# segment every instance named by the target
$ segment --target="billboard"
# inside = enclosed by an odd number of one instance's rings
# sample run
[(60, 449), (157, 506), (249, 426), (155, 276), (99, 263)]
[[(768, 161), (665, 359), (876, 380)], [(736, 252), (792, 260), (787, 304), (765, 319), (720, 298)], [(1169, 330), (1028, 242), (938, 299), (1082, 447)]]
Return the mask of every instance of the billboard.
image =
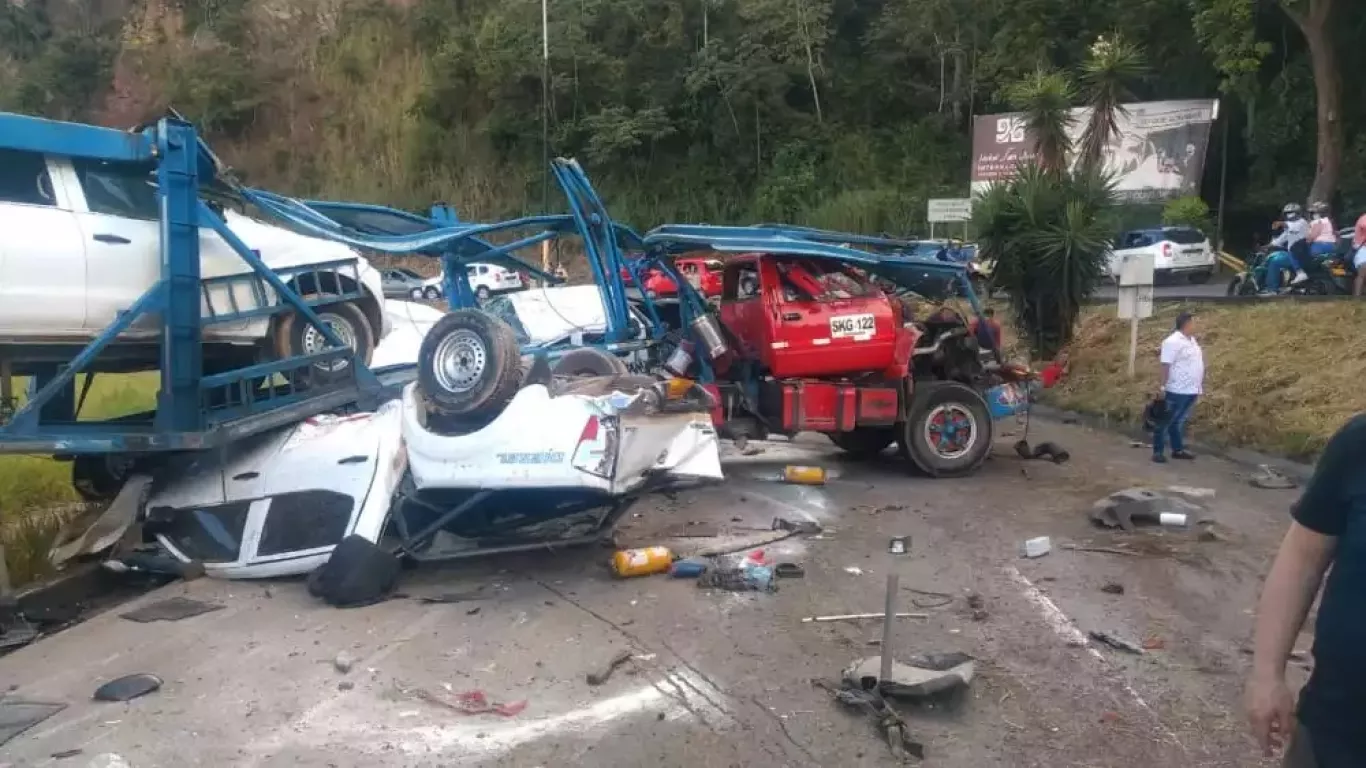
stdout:
[[(1125, 104), (1123, 113), (1116, 115), (1117, 132), (1105, 150), (1104, 168), (1114, 176), (1118, 195), (1128, 201), (1160, 200), (1190, 194), (1198, 194), (1215, 108), (1215, 100), (1182, 100)], [(975, 117), (973, 125), (971, 187), (975, 195), (993, 182), (1013, 178), (1019, 164), (1033, 161), (1034, 145), (1020, 112)], [(1091, 112), (1090, 108), (1074, 108), (1069, 134), (1075, 150)]]

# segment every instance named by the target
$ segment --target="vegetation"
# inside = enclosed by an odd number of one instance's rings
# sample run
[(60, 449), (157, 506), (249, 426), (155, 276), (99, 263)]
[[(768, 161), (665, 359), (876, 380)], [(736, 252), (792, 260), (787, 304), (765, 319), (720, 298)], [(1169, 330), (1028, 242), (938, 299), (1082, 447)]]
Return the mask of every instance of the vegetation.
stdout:
[(1187, 196), (1170, 200), (1164, 206), (1162, 212), (1162, 223), (1171, 226), (1184, 226), (1193, 227), (1204, 231), (1207, 235), (1211, 233), (1211, 211), (1209, 206), (1202, 198), (1194, 196)]
[(1074, 155), (1068, 136), (1075, 88), (1066, 72), (1039, 70), (1009, 88), (1012, 105), (1023, 113), (1029, 135), (1035, 137), (1036, 160), (1012, 180), (993, 184), (978, 200), (972, 217), (984, 258), (994, 262), (993, 282), (1008, 292), (1015, 321), (1037, 355), (1048, 358), (1069, 342), (1083, 303), (1104, 277), (1109, 242), (1117, 226), (1113, 185), (1103, 171), (1103, 151), (1117, 130), (1116, 119), (1130, 95), (1127, 82), (1144, 72), (1140, 52), (1118, 35), (1096, 40), (1081, 68), (1084, 96), (1091, 110)]
[[(1214, 305), (1197, 308), (1197, 329), (1206, 359), (1205, 392), (1195, 412), (1192, 428), (1199, 439), (1306, 460), (1315, 458), (1330, 437), (1348, 418), (1366, 411), (1366, 394), (1359, 385), (1366, 375), (1366, 339), (1359, 330), (1366, 325), (1366, 306), (1355, 302), (1323, 303), (1274, 302), (1270, 304)], [(1153, 317), (1140, 322), (1138, 369), (1133, 379), (1127, 376), (1129, 324), (1116, 318), (1112, 308), (1098, 308), (1085, 312), (1070, 352), (1070, 372), (1062, 385), (1048, 393), (1049, 402), (1062, 407), (1109, 417), (1113, 422), (1139, 425), (1143, 408), (1158, 386), (1159, 374), (1156, 350), (1171, 328), (1179, 306), (1160, 305)], [(1313, 344), (1287, 343), (1286, 329), (1314, 328)]]
[[(549, 0), (550, 151), (580, 157), (619, 217), (642, 227), (665, 221), (745, 222), (772, 218), (874, 232), (922, 233), (926, 198), (964, 195), (970, 119), (1009, 108), (1013, 84), (1035, 72), (1078, 71), (1078, 87), (1111, 104), (1132, 99), (1211, 97), (1222, 92), (1222, 114), (1232, 121), (1226, 149), (1216, 135), (1205, 192), (1213, 204), (1221, 151), (1228, 155), (1230, 205), (1224, 218), (1248, 240), (1286, 200), (1329, 199), (1355, 214), (1366, 200), (1366, 102), (1341, 98), (1340, 80), (1366, 63), (1366, 6), (1341, 0), (1041, 0), (925, 0), (916, 4), (886, 0)], [(0, 107), (128, 127), (172, 104), (205, 127), (216, 148), (254, 183), (293, 193), (366, 200), (416, 208), (447, 199), (464, 215), (489, 219), (543, 207), (541, 11), (535, 0), (344, 0), (329, 4), (251, 0), (2, 0), (0, 4)], [(1084, 45), (1117, 31), (1152, 64), (1146, 71), (1131, 69), (1121, 46), (1107, 62)], [(1106, 92), (1089, 86), (1100, 75), (1126, 89)]]

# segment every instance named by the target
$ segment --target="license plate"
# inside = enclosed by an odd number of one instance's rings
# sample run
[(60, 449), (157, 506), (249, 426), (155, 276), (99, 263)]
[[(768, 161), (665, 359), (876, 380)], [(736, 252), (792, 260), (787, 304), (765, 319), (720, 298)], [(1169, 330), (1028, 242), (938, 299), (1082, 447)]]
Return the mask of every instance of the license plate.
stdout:
[(830, 318), (830, 334), (832, 338), (854, 337), (859, 336), (866, 337), (875, 335), (875, 321), (873, 313), (866, 314), (835, 316)]

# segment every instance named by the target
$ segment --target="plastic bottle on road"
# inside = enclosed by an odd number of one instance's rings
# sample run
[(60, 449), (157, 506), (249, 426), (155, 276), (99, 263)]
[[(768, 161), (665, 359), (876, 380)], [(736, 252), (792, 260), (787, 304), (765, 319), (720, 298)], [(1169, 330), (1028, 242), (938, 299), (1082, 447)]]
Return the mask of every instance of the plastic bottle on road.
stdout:
[(612, 557), (611, 568), (615, 576), (623, 578), (649, 575), (669, 571), (674, 558), (668, 548), (661, 546), (649, 547), (617, 551)]

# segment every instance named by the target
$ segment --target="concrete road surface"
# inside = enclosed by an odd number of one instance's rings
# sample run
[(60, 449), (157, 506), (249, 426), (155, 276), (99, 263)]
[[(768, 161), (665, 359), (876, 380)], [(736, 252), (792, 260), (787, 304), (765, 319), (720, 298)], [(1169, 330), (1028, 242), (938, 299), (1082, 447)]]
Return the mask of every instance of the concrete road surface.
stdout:
[[(803, 563), (806, 573), (770, 594), (717, 592), (663, 576), (616, 580), (607, 576), (602, 549), (511, 557), (407, 573), (400, 598), (366, 608), (340, 610), (320, 605), (297, 583), (180, 583), (139, 599), (143, 604), (176, 595), (219, 603), (223, 609), (174, 623), (135, 624), (111, 612), (0, 659), (0, 680), (12, 697), (66, 703), (66, 709), (0, 748), (0, 765), (84, 766), (108, 752), (136, 768), (200, 766), (825, 766), (850, 768), (894, 765), (871, 723), (841, 710), (811, 679), (836, 677), (849, 661), (875, 653), (880, 621), (803, 623), (803, 616), (882, 611), (884, 575), (892, 568), (901, 576), (901, 609), (930, 615), (897, 623), (896, 652), (965, 651), (980, 659), (971, 694), (957, 711), (906, 709), (912, 730), (937, 768), (1225, 767), (1263, 765), (1245, 733), (1239, 699), (1256, 591), (1287, 518), (1292, 492), (1253, 490), (1239, 476), (1242, 468), (1212, 459), (1156, 467), (1125, 438), (1037, 421), (1029, 438), (1060, 441), (1074, 458), (1064, 465), (1020, 461), (1009, 448), (1009, 435), (977, 478), (938, 481), (908, 476), (891, 454), (870, 465), (845, 464), (822, 440), (766, 444), (765, 452), (730, 466), (727, 485), (655, 497), (625, 522), (623, 543), (704, 546), (718, 539), (677, 537), (713, 525), (725, 540), (763, 535), (775, 516), (819, 521), (825, 533), (763, 547), (770, 558)], [(1211, 488), (1216, 540), (1200, 540), (1191, 529), (1109, 534), (1092, 528), (1086, 514), (1095, 499), (1121, 488), (1174, 484)], [(162, 689), (127, 704), (91, 702), (97, 684), (136, 671), (161, 675)], [(824, 487), (785, 486), (774, 479), (780, 466), (795, 460), (828, 466), (839, 473)], [(448, 705), (454, 695), (475, 689), (498, 702), (527, 702), (513, 716), (462, 714)], [(1153, 648), (1141, 656), (1086, 642), (1092, 629), (1126, 636)], [(584, 677), (622, 649), (636, 655), (602, 686), (589, 686)], [(1038, 560), (1019, 557), (1022, 540), (1047, 535), (1054, 550)], [(412, 598), (478, 589), (477, 599), (428, 605)], [(911, 554), (894, 558), (886, 550), (891, 536), (911, 536)], [(1066, 549), (1066, 544), (1127, 547), (1137, 554), (1122, 555)], [(965, 597), (979, 594), (986, 614), (975, 621)], [(355, 660), (346, 674), (333, 663), (341, 653)]]

